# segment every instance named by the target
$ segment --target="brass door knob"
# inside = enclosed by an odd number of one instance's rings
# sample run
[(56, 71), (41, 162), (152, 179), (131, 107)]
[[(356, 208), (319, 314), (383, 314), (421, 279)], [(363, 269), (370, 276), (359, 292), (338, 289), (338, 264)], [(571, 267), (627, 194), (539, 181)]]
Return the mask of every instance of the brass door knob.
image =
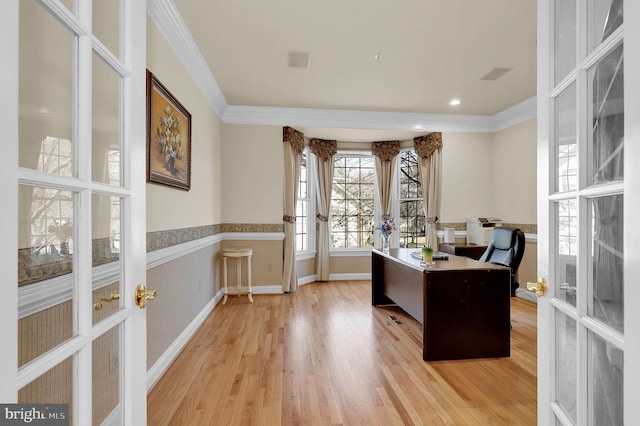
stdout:
[(537, 297), (539, 297), (543, 296), (546, 292), (547, 286), (546, 288), (546, 283), (545, 279), (541, 277), (537, 282), (527, 282), (527, 290), (535, 293)]
[(148, 300), (154, 300), (156, 297), (156, 290), (146, 290), (143, 284), (139, 284), (136, 288), (135, 297), (135, 301), (136, 305), (140, 307), (141, 309), (145, 309)]

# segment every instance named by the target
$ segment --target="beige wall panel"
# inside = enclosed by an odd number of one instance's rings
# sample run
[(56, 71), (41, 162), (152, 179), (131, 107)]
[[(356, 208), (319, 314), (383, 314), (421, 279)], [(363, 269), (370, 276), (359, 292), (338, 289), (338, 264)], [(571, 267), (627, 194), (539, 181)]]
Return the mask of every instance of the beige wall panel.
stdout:
[[(239, 240), (229, 240), (222, 243), (222, 248), (249, 248), (253, 249), (252, 264), (252, 286), (282, 286), (282, 270), (283, 242), (270, 240), (245, 241)], [(229, 257), (228, 262), (228, 286), (232, 286), (236, 285), (236, 266), (235, 259)], [(242, 282), (246, 284), (246, 259), (243, 259), (242, 268)], [(222, 273), (219, 278), (222, 280)]]
[(525, 245), (525, 253), (517, 274), (517, 278), (521, 288), (526, 289), (526, 282), (533, 282), (537, 281), (537, 243), (533, 242), (527, 242)]
[(493, 160), (491, 188), (493, 195), (494, 214), (505, 222), (510, 223), (537, 224), (536, 181), (537, 172), (536, 165), (537, 121), (533, 119), (493, 134)]
[(222, 185), (221, 158), (221, 122), (190, 76), (152, 20), (147, 19), (147, 67), (183, 105), (192, 114), (192, 130), (191, 191), (184, 191), (157, 184), (147, 184), (147, 231), (149, 232), (221, 223), (221, 189)]
[(147, 288), (157, 290), (157, 298), (147, 304), (147, 368), (149, 369), (202, 310), (221, 288), (218, 271), (220, 270), (217, 254), (220, 249), (220, 245), (216, 244), (158, 266), (147, 271)]
[(222, 190), (222, 219), (223, 223), (282, 223), (283, 207), (284, 152), (282, 138), (282, 126), (231, 125), (225, 123), (222, 127), (222, 155), (224, 159), (222, 166), (222, 177), (224, 184)]
[(71, 300), (64, 302), (18, 320), (18, 365), (22, 366), (55, 347), (73, 337), (73, 308)]
[(371, 273), (371, 256), (359, 257), (347, 256), (349, 257), (330, 257), (330, 274), (354, 274)]
[(296, 267), (297, 275), (299, 279), (315, 275), (316, 273), (316, 258), (300, 260), (296, 261)]
[(496, 214), (496, 209), (493, 203), (493, 190), (491, 177), (492, 161), (492, 135), (487, 133), (443, 133), (441, 210), (439, 215), (439, 222), (466, 222), (467, 218), (492, 216)]

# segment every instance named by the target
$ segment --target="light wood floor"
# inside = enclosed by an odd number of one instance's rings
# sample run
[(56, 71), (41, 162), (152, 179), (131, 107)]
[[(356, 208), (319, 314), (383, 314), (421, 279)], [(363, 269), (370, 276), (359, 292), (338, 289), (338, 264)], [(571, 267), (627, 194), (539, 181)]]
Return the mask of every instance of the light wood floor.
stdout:
[[(295, 293), (284, 295), (255, 295), (253, 305), (245, 297), (231, 297), (226, 305), (219, 304), (151, 392), (148, 399), (148, 421), (150, 425), (392, 425), (448, 424), (465, 425), (508, 424), (536, 425), (536, 304), (512, 297), (512, 335), (511, 358), (431, 362), (422, 361), (421, 334), (422, 326), (397, 308), (376, 308), (371, 306), (371, 285), (369, 280), (306, 284)], [(393, 315), (400, 324), (392, 323), (388, 315)]]

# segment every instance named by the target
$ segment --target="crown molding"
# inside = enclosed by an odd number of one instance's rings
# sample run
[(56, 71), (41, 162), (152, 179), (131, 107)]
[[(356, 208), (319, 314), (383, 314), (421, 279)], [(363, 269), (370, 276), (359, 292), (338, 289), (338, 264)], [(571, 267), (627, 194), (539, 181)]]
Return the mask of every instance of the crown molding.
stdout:
[(227, 102), (199, 49), (189, 30), (172, 0), (147, 0), (147, 12), (193, 79), (207, 101), (221, 119), (227, 107)]
[(500, 131), (537, 117), (537, 97), (534, 96), (530, 98), (498, 113), (492, 116), (494, 132)]
[(226, 100), (189, 30), (172, 0), (147, 0), (147, 11), (220, 119), (226, 124), (266, 125), (393, 130), (431, 132), (470, 132), (493, 133), (535, 118), (537, 113), (535, 96), (494, 115), (462, 115), (346, 110), (270, 107), (228, 105)]
[(432, 114), (389, 112), (293, 108), (242, 106), (229, 105), (226, 109), (223, 118), (223, 123), (232, 124), (265, 125), (315, 127), (348, 128), (391, 130), (435, 132), (478, 132), (493, 133), (529, 120), (536, 117), (536, 96), (492, 116)]
[(292, 108), (242, 106), (229, 105), (225, 112), (222, 122), (230, 124), (250, 124), (345, 128), (424, 131), (428, 132), (441, 131), (456, 131), (487, 132), (491, 130), (493, 124), (489, 118), (484, 116), (410, 113), (371, 111)]

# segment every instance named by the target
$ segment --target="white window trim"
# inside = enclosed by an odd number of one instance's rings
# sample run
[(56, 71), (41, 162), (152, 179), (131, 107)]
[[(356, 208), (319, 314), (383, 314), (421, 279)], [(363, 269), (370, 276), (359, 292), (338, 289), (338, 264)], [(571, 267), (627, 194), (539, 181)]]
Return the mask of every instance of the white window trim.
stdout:
[[(336, 248), (329, 245), (329, 253), (330, 257), (353, 256), (366, 256), (370, 254), (372, 249), (371, 247)], [(380, 204), (377, 186), (377, 176), (375, 173), (375, 166), (374, 169), (374, 222), (377, 226), (381, 221)], [(334, 158), (347, 157), (353, 157), (357, 156), (374, 158), (373, 154), (370, 152), (338, 151)], [(379, 232), (375, 228), (374, 231), (374, 246), (378, 247), (382, 247), (382, 239), (378, 245)], [(332, 221), (331, 212), (330, 210), (328, 220), (330, 230)], [(395, 246), (397, 248), (397, 241)]]
[[(395, 224), (399, 226), (400, 210), (400, 189), (401, 169), (401, 165), (399, 156), (404, 152), (409, 151), (414, 151), (414, 147), (406, 147), (401, 149), (398, 158), (398, 166), (396, 169), (396, 181), (392, 191), (393, 196), (395, 196), (395, 200), (394, 207), (396, 216), (394, 217), (398, 218), (398, 222)], [(396, 233), (396, 244), (400, 245), (399, 244), (399, 233)], [(416, 200), (422, 200), (424, 206), (424, 198), (422, 196), (419, 198), (414, 199)], [(409, 200), (414, 200), (412, 199), (406, 199)], [(418, 160), (419, 163), (419, 157)]]
[(302, 260), (315, 258), (317, 252), (316, 247), (316, 205), (317, 199), (315, 183), (315, 165), (316, 159), (315, 155), (311, 155), (310, 148), (306, 145), (304, 150), (307, 160), (307, 192), (309, 200), (307, 212), (307, 250), (296, 250), (296, 260)]

